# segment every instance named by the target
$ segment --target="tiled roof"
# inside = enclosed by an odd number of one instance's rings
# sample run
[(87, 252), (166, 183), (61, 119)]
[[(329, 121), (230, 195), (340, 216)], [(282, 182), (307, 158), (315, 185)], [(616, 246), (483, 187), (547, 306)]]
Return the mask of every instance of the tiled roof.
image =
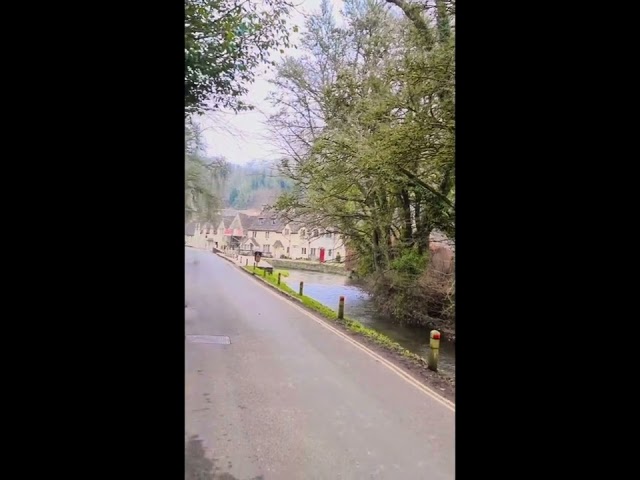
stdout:
[(240, 244), (242, 245), (248, 243), (250, 243), (257, 247), (261, 246), (260, 245), (258, 241), (254, 238), (245, 236), (240, 240)]
[(234, 220), (235, 216), (236, 215), (230, 215), (232, 216), (226, 215), (222, 217), (222, 220), (225, 228), (228, 228), (232, 221)]

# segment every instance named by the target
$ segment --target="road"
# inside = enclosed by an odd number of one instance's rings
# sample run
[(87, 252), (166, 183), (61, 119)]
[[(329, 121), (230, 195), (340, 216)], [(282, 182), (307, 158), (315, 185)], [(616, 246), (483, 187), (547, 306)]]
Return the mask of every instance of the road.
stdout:
[[(401, 479), (454, 480), (455, 411), (441, 401), (412, 384), (384, 363), (322, 324), (230, 263), (209, 252), (185, 248), (185, 280), (186, 298), (185, 319), (185, 477), (189, 480), (226, 480)], [(228, 336), (231, 344), (200, 343), (211, 339), (198, 336)]]

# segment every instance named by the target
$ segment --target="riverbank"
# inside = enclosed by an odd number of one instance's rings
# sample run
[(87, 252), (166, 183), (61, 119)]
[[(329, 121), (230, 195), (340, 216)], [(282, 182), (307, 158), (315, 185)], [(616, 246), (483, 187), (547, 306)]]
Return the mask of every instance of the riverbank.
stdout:
[(277, 281), (277, 275), (265, 275), (261, 273), (254, 273), (251, 266), (241, 266), (242, 270), (265, 283), (287, 297), (300, 303), (308, 310), (320, 316), (327, 321), (349, 335), (354, 337), (385, 358), (401, 365), (424, 381), (428, 385), (438, 391), (446, 398), (453, 400), (455, 395), (455, 378), (443, 372), (434, 372), (428, 369), (426, 359), (408, 350), (387, 336), (371, 328), (365, 326), (361, 323), (346, 316), (341, 320), (337, 318), (337, 312), (323, 304), (305, 295), (301, 295), (283, 282), (278, 286)]
[(313, 271), (325, 273), (332, 273), (346, 276), (348, 275), (344, 266), (344, 264), (335, 264), (314, 262), (285, 259), (277, 259), (269, 258), (268, 260), (274, 267), (284, 269), (291, 269)]
[(373, 274), (363, 279), (364, 287), (370, 294), (379, 312), (388, 318), (392, 318), (401, 325), (424, 329), (425, 331), (438, 330), (446, 340), (455, 343), (455, 327), (454, 298), (452, 293), (453, 283), (451, 276), (426, 268), (420, 275), (410, 275), (391, 271), (378, 274)]

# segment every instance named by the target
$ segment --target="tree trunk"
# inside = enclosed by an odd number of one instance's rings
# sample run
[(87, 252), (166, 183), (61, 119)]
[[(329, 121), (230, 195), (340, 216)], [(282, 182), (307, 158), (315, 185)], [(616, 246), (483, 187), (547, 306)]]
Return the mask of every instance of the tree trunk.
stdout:
[(401, 243), (403, 248), (410, 248), (414, 245), (413, 236), (413, 228), (411, 212), (411, 202), (410, 198), (409, 193), (406, 189), (403, 189), (400, 194), (401, 201), (402, 205), (403, 217), (404, 221), (402, 233), (402, 239)]
[(438, 33), (438, 39), (440, 44), (444, 44), (448, 42), (451, 33), (451, 29), (449, 20), (449, 16), (446, 7), (446, 2), (443, 0), (436, 0), (436, 13)]
[(373, 230), (373, 262), (375, 271), (378, 272), (382, 270), (382, 257), (380, 249), (380, 229), (376, 226)]
[(418, 252), (421, 256), (429, 250), (429, 236), (433, 229), (426, 206), (421, 212), (420, 219), (416, 233), (417, 239)]

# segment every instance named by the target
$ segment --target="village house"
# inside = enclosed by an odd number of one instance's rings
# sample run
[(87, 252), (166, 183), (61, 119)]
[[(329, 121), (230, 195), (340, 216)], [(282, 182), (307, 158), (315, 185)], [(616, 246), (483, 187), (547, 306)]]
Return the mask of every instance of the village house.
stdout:
[(186, 230), (192, 234), (186, 234), (187, 245), (196, 248), (205, 249), (213, 230), (213, 225), (207, 222), (192, 222), (186, 226)]
[(212, 250), (217, 240), (216, 233), (218, 229), (213, 223), (207, 222), (197, 222), (190, 222), (185, 225), (185, 245), (196, 248), (203, 249)]
[(265, 257), (298, 259), (324, 262), (339, 261), (344, 261), (345, 255), (344, 243), (340, 235), (334, 232), (318, 228), (310, 229), (300, 222), (289, 222), (281, 218), (276, 214), (264, 209), (259, 215), (253, 218), (251, 225), (248, 229), (248, 235), (243, 241), (242, 250), (248, 252), (255, 250), (262, 251)]
[(307, 260), (319, 262), (345, 262), (346, 250), (342, 236), (330, 229), (310, 228), (299, 221), (290, 222), (281, 218), (275, 213), (263, 208), (259, 215), (251, 216), (241, 212), (232, 215), (223, 215), (215, 225), (207, 222), (191, 222), (185, 226), (185, 244), (197, 248), (211, 250), (215, 248), (223, 251), (228, 250), (247, 255), (252, 255), (254, 251), (261, 251), (266, 258), (287, 258), (297, 260)]
[(300, 253), (308, 254), (308, 259), (314, 261), (326, 262), (339, 261), (344, 261), (346, 252), (344, 241), (341, 235), (328, 229), (324, 229), (314, 228), (310, 230), (304, 227), (299, 230), (302, 245), (305, 251)]
[(237, 213), (227, 228), (225, 228), (224, 233), (227, 243), (227, 248), (234, 250), (241, 250), (241, 243), (243, 239), (247, 234), (247, 232), (252, 222), (252, 218), (248, 215), (244, 213)]
[(247, 229), (247, 234), (242, 240), (241, 250), (245, 252), (261, 251), (265, 257), (278, 258), (282, 256), (287, 256), (289, 249), (291, 230), (284, 222), (275, 215), (267, 211), (263, 211), (257, 216), (250, 217), (250, 223)]
[(225, 231), (231, 228), (232, 223), (235, 218), (235, 215), (224, 215), (220, 217), (220, 218), (215, 229), (213, 237), (213, 247), (219, 250), (223, 250), (230, 248), (230, 236), (225, 236)]

